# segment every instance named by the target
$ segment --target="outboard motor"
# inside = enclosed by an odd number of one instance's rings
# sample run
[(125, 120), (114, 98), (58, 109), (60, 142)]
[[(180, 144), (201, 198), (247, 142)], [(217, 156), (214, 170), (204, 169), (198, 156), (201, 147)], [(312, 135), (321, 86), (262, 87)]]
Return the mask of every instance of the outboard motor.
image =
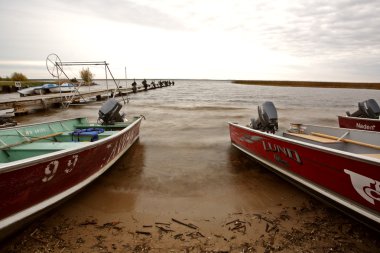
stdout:
[(250, 127), (254, 129), (272, 133), (274, 134), (278, 129), (278, 120), (277, 111), (273, 103), (269, 101), (267, 101), (262, 104), (262, 106), (258, 106), (258, 119), (256, 120), (252, 117)]
[(116, 122), (124, 122), (124, 114), (120, 114), (119, 112), (122, 107), (122, 105), (114, 99), (112, 98), (103, 104), (99, 111), (99, 115), (98, 122), (101, 122), (102, 125), (112, 125)]
[(354, 117), (368, 118), (375, 119), (379, 119), (380, 112), (380, 108), (376, 101), (374, 99), (370, 99), (363, 102), (359, 102), (358, 105), (358, 110), (355, 112), (351, 114), (348, 112), (346, 112), (347, 116)]

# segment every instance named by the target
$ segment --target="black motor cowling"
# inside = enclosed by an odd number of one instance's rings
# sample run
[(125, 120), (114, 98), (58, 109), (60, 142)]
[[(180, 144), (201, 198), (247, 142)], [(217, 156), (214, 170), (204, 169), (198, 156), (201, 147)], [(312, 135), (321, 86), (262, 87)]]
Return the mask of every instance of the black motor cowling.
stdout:
[(114, 99), (112, 98), (103, 104), (99, 111), (99, 115), (98, 122), (101, 122), (102, 125), (112, 125), (116, 122), (123, 122), (124, 120), (124, 114), (120, 114), (119, 112), (122, 107), (122, 105)]
[(380, 112), (380, 108), (376, 101), (374, 99), (371, 99), (361, 102), (358, 103), (358, 110), (352, 114), (348, 112), (346, 112), (347, 116), (355, 117), (368, 118), (375, 119), (379, 119)]
[(278, 120), (277, 111), (273, 103), (269, 101), (267, 101), (262, 104), (262, 106), (258, 106), (258, 119), (251, 118), (251, 122), (250, 127), (257, 130), (274, 133), (278, 130)]

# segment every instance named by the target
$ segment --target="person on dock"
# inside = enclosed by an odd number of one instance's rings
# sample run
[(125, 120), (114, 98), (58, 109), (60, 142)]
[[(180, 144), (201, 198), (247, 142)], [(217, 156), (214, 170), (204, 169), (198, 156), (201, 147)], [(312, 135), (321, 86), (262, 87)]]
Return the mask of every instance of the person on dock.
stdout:
[(146, 92), (148, 87), (147, 82), (145, 78), (142, 82), (142, 83), (144, 87), (144, 89)]
[(137, 91), (137, 84), (134, 78), (134, 82), (130, 85), (132, 85), (132, 89), (133, 93), (136, 93)]

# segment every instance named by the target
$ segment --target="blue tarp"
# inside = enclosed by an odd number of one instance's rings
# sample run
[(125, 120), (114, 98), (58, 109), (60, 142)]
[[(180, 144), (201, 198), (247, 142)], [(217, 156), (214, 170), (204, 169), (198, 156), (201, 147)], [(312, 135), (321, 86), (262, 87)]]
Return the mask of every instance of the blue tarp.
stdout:
[(103, 128), (88, 128), (86, 129), (79, 129), (73, 130), (75, 131), (71, 133), (72, 137), (72, 140), (75, 141), (74, 138), (74, 136), (77, 136), (77, 141), (79, 141), (79, 136), (91, 136), (91, 142), (98, 140), (98, 134), (105, 132)]

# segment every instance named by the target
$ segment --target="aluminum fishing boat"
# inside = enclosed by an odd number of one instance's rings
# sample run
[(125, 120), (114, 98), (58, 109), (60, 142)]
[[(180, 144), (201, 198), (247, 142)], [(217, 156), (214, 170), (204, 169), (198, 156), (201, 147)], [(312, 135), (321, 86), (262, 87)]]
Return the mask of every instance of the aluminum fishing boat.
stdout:
[(101, 108), (99, 112), (99, 118), (97, 123), (90, 123), (87, 118), (79, 118), (7, 128), (0, 131), (0, 239), (6, 236), (36, 214), (40, 213), (86, 186), (102, 174), (124, 154), (139, 137), (139, 130), (141, 117), (136, 117), (127, 121), (119, 113), (121, 105), (111, 98)]
[(346, 112), (346, 116), (338, 116), (338, 121), (341, 128), (357, 129), (369, 131), (375, 131), (380, 132), (380, 122), (379, 118), (380, 112), (380, 107), (374, 99), (370, 99), (363, 102), (358, 102), (358, 110), (353, 113)]
[(230, 135), (232, 145), (255, 159), (286, 179), (321, 199), (325, 200), (339, 209), (375, 229), (380, 231), (380, 133), (374, 132), (301, 124), (293, 124), (288, 131), (278, 131), (277, 111), (272, 102), (265, 102), (259, 109), (259, 119), (252, 119), (248, 127), (237, 123), (229, 123)]

